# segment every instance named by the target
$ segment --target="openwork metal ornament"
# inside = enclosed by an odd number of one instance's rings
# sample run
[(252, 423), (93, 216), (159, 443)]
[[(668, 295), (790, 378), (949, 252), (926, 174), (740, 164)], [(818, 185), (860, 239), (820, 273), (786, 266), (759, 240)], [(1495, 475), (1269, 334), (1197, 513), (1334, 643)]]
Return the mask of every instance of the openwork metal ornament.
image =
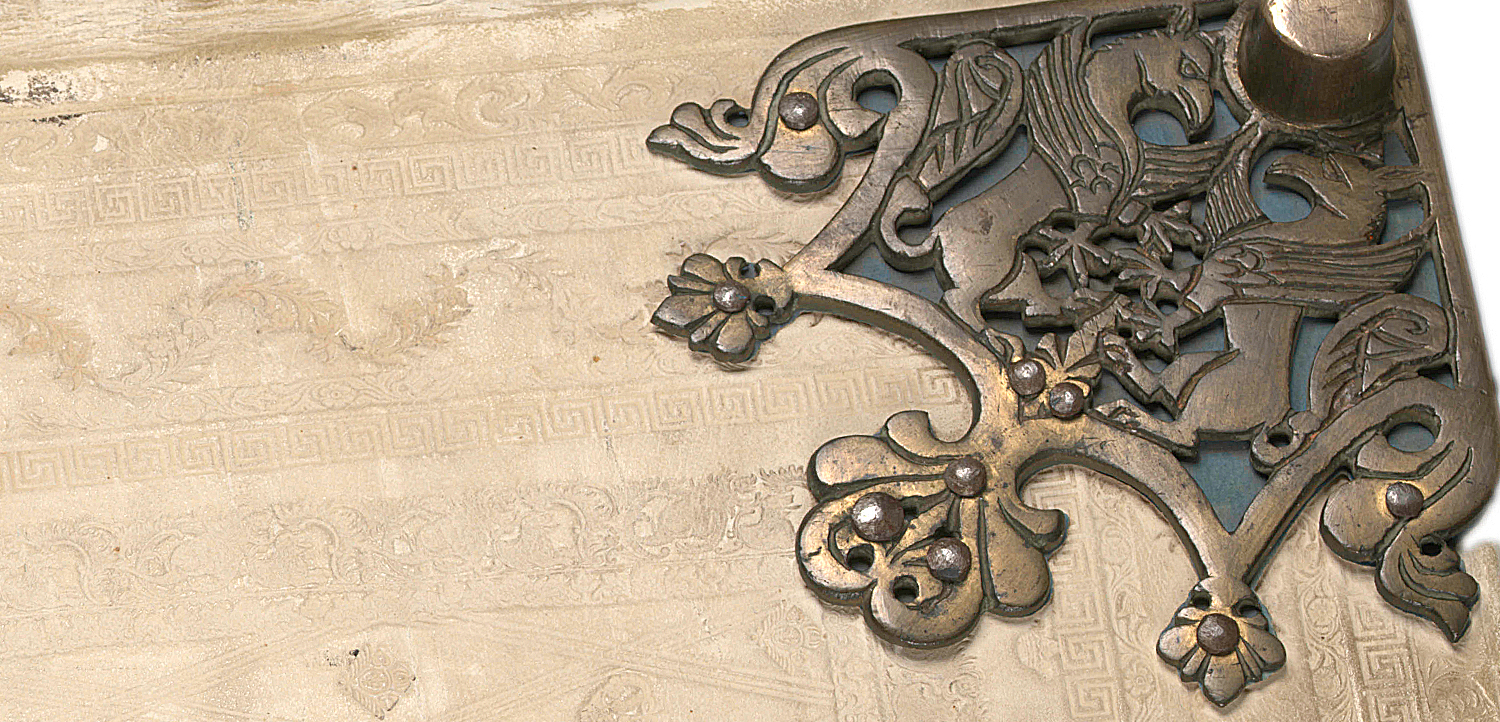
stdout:
[[(1039, 471), (1062, 464), (1092, 468), (1138, 490), (1175, 527), (1201, 578), (1159, 637), (1160, 656), (1221, 706), (1286, 663), (1286, 652), (1254, 587), (1291, 523), (1321, 496), (1323, 539), (1340, 558), (1375, 568), (1375, 584), (1392, 606), (1428, 619), (1453, 641), (1464, 635), (1478, 591), (1451, 542), (1488, 500), (1495, 480), (1496, 408), (1405, 7), (1390, 0), (1255, 0), (1185, 4), (1143, 0), (1076, 0), (875, 23), (826, 32), (790, 46), (764, 71), (751, 106), (682, 104), (649, 138), (650, 148), (713, 174), (755, 173), (778, 190), (811, 194), (834, 184), (851, 154), (864, 154), (864, 175), (828, 224), (785, 264), (687, 257), (653, 319), (658, 327), (723, 362), (743, 362), (800, 312), (834, 313), (919, 342), (963, 378), (972, 400), (973, 424), (959, 440), (938, 439), (923, 411), (897, 413), (877, 435), (835, 438), (813, 454), (807, 478), (817, 502), (798, 532), (797, 557), (807, 584), (828, 602), (861, 606), (872, 630), (892, 642), (921, 648), (960, 640), (987, 610), (1007, 617), (1035, 614), (1051, 596), (1047, 555), (1063, 543), (1067, 516), (1023, 503), (1021, 490)], [(868, 99), (877, 88), (895, 97), (886, 108)]]

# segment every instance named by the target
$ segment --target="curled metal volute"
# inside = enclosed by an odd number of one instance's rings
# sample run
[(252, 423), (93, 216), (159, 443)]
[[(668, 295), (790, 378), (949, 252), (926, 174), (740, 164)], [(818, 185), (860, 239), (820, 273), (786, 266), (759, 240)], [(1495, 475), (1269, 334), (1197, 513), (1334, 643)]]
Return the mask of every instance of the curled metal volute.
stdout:
[[(759, 171), (776, 188), (804, 191), (830, 182), (844, 153), (874, 147), (865, 173), (824, 227), (783, 265), (689, 257), (653, 321), (719, 360), (742, 360), (797, 312), (830, 312), (911, 340), (954, 372), (971, 401), (971, 423), (952, 439), (939, 436), (925, 411), (895, 413), (876, 435), (835, 438), (812, 455), (807, 474), (814, 501), (797, 536), (797, 559), (807, 585), (829, 603), (859, 606), (876, 635), (903, 645), (952, 644), (989, 612), (1015, 616), (1037, 613), (1052, 595), (1047, 556), (1065, 542), (1067, 515), (1023, 502), (1024, 487), (1048, 468), (1082, 466), (1126, 485), (1156, 507), (1200, 578), (1159, 639), (1158, 654), (1215, 704), (1226, 705), (1289, 662), (1254, 587), (1294, 525), (1323, 492), (1321, 534), (1332, 554), (1375, 569), (1373, 582), (1390, 605), (1431, 621), (1450, 640), (1463, 636), (1479, 591), (1452, 544), (1494, 492), (1500, 427), (1466, 273), (1408, 24), (1391, 0), (1255, 0), (1178, 4), (1149, 0), (1066, 0), (841, 28), (795, 44), (762, 75), (747, 129), (715, 141), (707, 124), (735, 109), (678, 111), (651, 146), (711, 172)], [(1251, 478), (1231, 479), (1228, 467), (1186, 464), (1210, 444), (1237, 449)], [(1156, 110), (1179, 122), (1187, 144), (1157, 144), (1138, 120)], [(1274, 212), (1253, 187), (1261, 178), (1305, 202), (1303, 213)], [(894, 88), (898, 102), (884, 115), (859, 106), (858, 92), (874, 82)], [(952, 203), (959, 182), (1004, 157), (1009, 165)], [(1224, 27), (1205, 33), (1198, 22), (1232, 10)], [(1223, 128), (1214, 95), (1223, 95), (1235, 122)], [(867, 271), (872, 242), (890, 269)], [(930, 271), (939, 288), (901, 272)], [(1014, 47), (1035, 42), (1024, 65)], [(763, 298), (760, 318), (739, 317)]]

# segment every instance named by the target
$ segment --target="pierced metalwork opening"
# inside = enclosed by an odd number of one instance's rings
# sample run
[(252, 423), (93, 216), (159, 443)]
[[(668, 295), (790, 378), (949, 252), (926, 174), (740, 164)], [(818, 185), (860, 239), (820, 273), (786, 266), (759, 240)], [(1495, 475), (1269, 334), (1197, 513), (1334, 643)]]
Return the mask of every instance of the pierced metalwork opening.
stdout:
[(683, 104), (647, 141), (652, 149), (714, 174), (754, 173), (782, 192), (817, 193), (841, 177), (847, 155), (869, 154), (865, 175), (828, 224), (786, 263), (686, 258), (654, 321), (720, 361), (742, 362), (802, 311), (845, 315), (909, 338), (945, 361), (964, 380), (973, 402), (973, 422), (961, 439), (940, 440), (921, 411), (897, 414), (877, 434), (833, 439), (815, 453), (807, 475), (816, 500), (795, 541), (807, 585), (831, 603), (860, 606), (877, 635), (914, 648), (949, 644), (965, 636), (985, 611), (1014, 617), (1038, 612), (1052, 594), (1047, 556), (1064, 541), (1067, 517), (1021, 501), (1027, 482), (1047, 467), (1077, 464), (1111, 476), (1146, 496), (1180, 536), (1200, 578), (1157, 641), (1160, 656), (1219, 705), (1284, 665), (1287, 654), (1254, 587), (1291, 522), (1322, 494), (1323, 539), (1343, 559), (1374, 567), (1376, 585), (1391, 605), (1428, 619), (1455, 641), (1465, 632), (1478, 587), (1460, 566), (1451, 539), (1487, 500), (1494, 486), (1495, 410), (1462, 264), (1408, 26), (1392, 0), (1335, 3), (1274, 0), (1165, 4), (1132, 0), (1066, 1), (848, 27), (802, 40), (771, 62), (749, 106)]

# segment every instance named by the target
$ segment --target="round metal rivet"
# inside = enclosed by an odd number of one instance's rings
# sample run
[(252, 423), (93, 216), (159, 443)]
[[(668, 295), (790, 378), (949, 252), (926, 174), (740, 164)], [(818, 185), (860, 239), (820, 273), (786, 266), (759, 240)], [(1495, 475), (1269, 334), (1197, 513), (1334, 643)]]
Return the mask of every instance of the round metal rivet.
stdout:
[(964, 497), (972, 497), (976, 496), (985, 490), (987, 482), (987, 471), (984, 465), (978, 460), (972, 457), (964, 457), (949, 464), (943, 474), (944, 481), (947, 488), (955, 494)]
[(1080, 414), (1084, 410), (1085, 402), (1085, 391), (1078, 385), (1071, 382), (1062, 382), (1052, 388), (1048, 396), (1048, 404), (1054, 415), (1063, 418), (1071, 418)]
[(899, 502), (893, 497), (882, 492), (872, 492), (865, 495), (856, 501), (851, 511), (852, 524), (857, 534), (864, 539), (874, 542), (886, 542), (898, 539), (905, 529), (905, 514)]
[(1045, 388), (1046, 378), (1045, 370), (1040, 363), (1033, 359), (1024, 359), (1011, 365), (1008, 369), (1008, 375), (1012, 389), (1018, 394), (1026, 397), (1033, 396), (1039, 393)]
[(804, 92), (792, 92), (782, 97), (779, 106), (779, 114), (782, 121), (788, 128), (799, 131), (806, 130), (816, 124), (819, 119), (819, 109), (817, 99), (811, 94)]
[(1407, 519), (1416, 517), (1421, 513), (1425, 500), (1422, 491), (1413, 485), (1405, 482), (1396, 482), (1387, 486), (1385, 493), (1385, 501), (1387, 508), (1392, 515), (1399, 519)]
[(1198, 646), (1211, 655), (1220, 656), (1229, 654), (1237, 649), (1240, 639), (1240, 633), (1237, 621), (1223, 614), (1215, 613), (1205, 616), (1199, 623), (1196, 634)]
[(742, 286), (732, 283), (725, 283), (715, 287), (712, 293), (713, 302), (716, 308), (726, 313), (736, 313), (743, 310), (749, 303), (749, 294)]
[(949, 538), (941, 538), (929, 545), (926, 552), (927, 564), (933, 577), (946, 583), (958, 583), (965, 579), (972, 565), (972, 553), (966, 544), (960, 540)]

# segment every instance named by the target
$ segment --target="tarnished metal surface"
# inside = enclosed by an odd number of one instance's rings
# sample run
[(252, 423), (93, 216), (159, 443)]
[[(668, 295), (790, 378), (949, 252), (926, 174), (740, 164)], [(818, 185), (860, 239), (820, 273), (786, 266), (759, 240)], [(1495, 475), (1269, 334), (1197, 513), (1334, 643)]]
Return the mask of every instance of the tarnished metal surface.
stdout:
[[(1375, 584), (1391, 605), (1429, 620), (1453, 641), (1464, 635), (1479, 587), (1463, 569), (1451, 541), (1489, 498), (1495, 481), (1496, 415), (1492, 386), (1436, 144), (1404, 7), (1382, 0), (1253, 0), (1182, 5), (1148, 0), (1080, 0), (857, 25), (804, 39), (771, 61), (750, 103), (683, 104), (649, 139), (650, 148), (715, 174), (755, 173), (782, 192), (819, 193), (841, 177), (847, 155), (869, 152), (863, 177), (834, 217), (783, 266), (691, 255), (655, 315), (657, 326), (723, 362), (744, 362), (779, 327), (803, 312), (834, 313), (900, 334), (942, 359), (967, 383), (973, 423), (957, 440), (939, 439), (923, 411), (896, 414), (877, 435), (835, 438), (812, 455), (807, 480), (817, 501), (795, 539), (804, 579), (826, 601), (861, 607), (873, 631), (914, 648), (951, 644), (966, 635), (985, 611), (1013, 617), (1037, 613), (1052, 594), (1047, 556), (1063, 542), (1067, 516), (1023, 501), (1025, 484), (1045, 468), (1075, 464), (1109, 475), (1146, 496), (1176, 531), (1201, 578), (1159, 639), (1159, 655), (1221, 706), (1290, 661), (1254, 588), (1289, 527), (1321, 493), (1323, 539), (1339, 557), (1375, 568)], [(1228, 483), (1195, 461), (1227, 446), (1254, 474)], [(1301, 213), (1272, 212), (1257, 192), (1261, 179), (1302, 198)], [(1163, 112), (1182, 128), (1180, 144), (1153, 143), (1140, 120)], [(977, 192), (972, 182), (1015, 156), (1019, 161)], [(897, 101), (885, 110), (861, 95), (887, 88)], [(1248, 497), (1248, 506), (1227, 511), (1221, 496)], [(863, 273), (873, 247), (887, 269)], [(924, 273), (942, 294), (920, 294)]]

